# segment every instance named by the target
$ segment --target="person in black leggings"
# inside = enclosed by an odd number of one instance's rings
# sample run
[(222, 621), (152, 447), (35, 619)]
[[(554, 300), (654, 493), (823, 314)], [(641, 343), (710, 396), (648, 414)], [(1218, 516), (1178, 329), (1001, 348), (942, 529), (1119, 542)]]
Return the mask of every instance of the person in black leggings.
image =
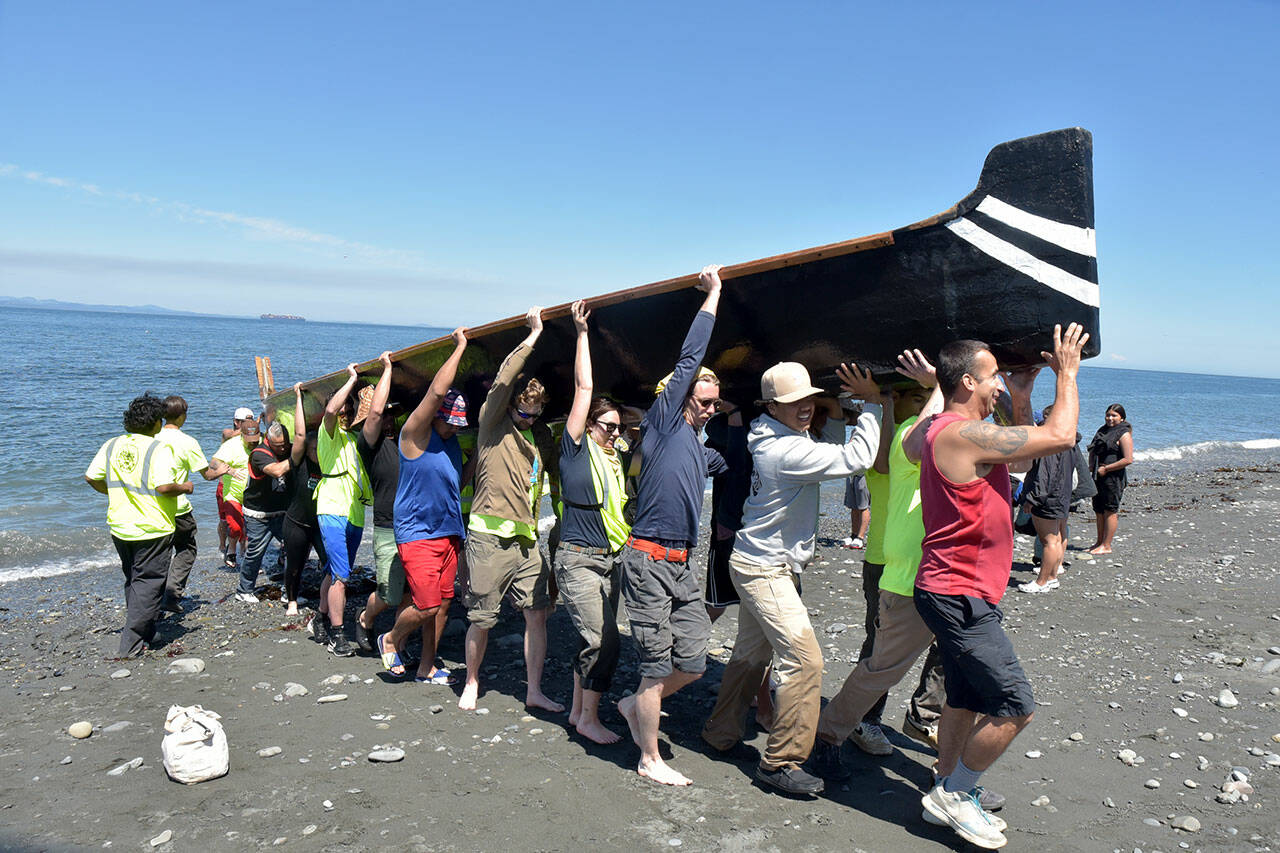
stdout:
[[(321, 475), (316, 453), (316, 433), (305, 431), (305, 416), (299, 384), (295, 386), (296, 399), (295, 410), (295, 442), (305, 442), (305, 450), (299, 461), (295, 461), (294, 496), (287, 510), (283, 528), (286, 561), (285, 578), (285, 597), (288, 616), (299, 615), (297, 601), (303, 569), (313, 546), (322, 565), (327, 561), (316, 516), (315, 489)], [(296, 452), (292, 458), (298, 460)]]

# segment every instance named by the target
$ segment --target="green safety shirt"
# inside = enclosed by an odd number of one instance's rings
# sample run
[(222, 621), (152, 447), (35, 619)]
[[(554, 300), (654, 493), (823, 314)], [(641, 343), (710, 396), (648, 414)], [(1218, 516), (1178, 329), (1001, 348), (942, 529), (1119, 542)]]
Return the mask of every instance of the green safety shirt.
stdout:
[(868, 469), (865, 473), (865, 479), (870, 499), (870, 516), (864, 554), (864, 560), (869, 563), (883, 565), (885, 561), (883, 547), (887, 505), (889, 494), (889, 475), (883, 474), (873, 469)]
[[(198, 442), (192, 437), (178, 429), (165, 427), (155, 437), (170, 447), (174, 454), (178, 476), (173, 482), (188, 482), (190, 473), (204, 470), (209, 464)], [(191, 512), (192, 506), (186, 495), (178, 495), (176, 515), (181, 516)]]
[(922, 553), (922, 541), (924, 537), (920, 491), (920, 466), (907, 458), (902, 446), (905, 430), (917, 420), (914, 416), (904, 421), (895, 434), (889, 450), (890, 486), (884, 543), (885, 565), (880, 584), (880, 589), (904, 596), (912, 596)]
[(221, 479), (223, 490), (223, 499), (242, 504), (245, 489), (248, 480), (249, 454), (240, 435), (235, 435), (223, 442), (214, 455), (214, 459), (224, 462), (230, 469)]
[(155, 490), (159, 486), (177, 482), (178, 471), (172, 449), (165, 443), (147, 435), (129, 433), (112, 439), (103, 444), (85, 471), (85, 476), (92, 480), (104, 481), (107, 487), (108, 505), (107, 520), (113, 536), (121, 540), (134, 541), (158, 538), (172, 534), (175, 529), (176, 497), (159, 495)]
[(315, 490), (316, 514), (345, 516), (353, 526), (364, 527), (365, 506), (373, 502), (370, 481), (357, 449), (355, 433), (335, 425), (332, 436), (321, 424), (317, 446), (317, 456), (323, 476)]

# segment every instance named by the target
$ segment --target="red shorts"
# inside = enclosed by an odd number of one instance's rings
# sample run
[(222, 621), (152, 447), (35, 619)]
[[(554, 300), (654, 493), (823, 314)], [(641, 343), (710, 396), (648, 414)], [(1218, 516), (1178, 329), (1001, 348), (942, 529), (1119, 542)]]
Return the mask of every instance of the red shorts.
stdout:
[(398, 544), (397, 549), (403, 566), (413, 605), (421, 611), (441, 606), (444, 600), (452, 599), (462, 541), (460, 537), (451, 536), (434, 539), (427, 539)]
[(238, 541), (246, 538), (244, 518), (242, 504), (230, 499), (224, 499), (221, 508), (221, 517), (227, 528), (228, 536), (232, 541)]
[(224, 503), (223, 484), (220, 478), (216, 487), (215, 497), (218, 516), (220, 520), (223, 518), (224, 512)]

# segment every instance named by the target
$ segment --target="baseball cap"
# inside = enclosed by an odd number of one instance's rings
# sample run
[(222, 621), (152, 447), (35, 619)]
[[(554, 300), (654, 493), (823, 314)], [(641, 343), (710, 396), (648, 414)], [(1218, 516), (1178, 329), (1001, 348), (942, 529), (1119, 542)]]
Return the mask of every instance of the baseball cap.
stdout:
[(242, 420), (255, 417), (253, 411), (247, 407), (241, 406), (236, 409), (233, 416), (233, 420)]
[[(697, 375), (692, 384), (696, 385), (699, 381), (711, 381), (718, 384), (719, 380), (714, 371), (704, 366), (700, 366)], [(662, 378), (655, 387), (655, 396), (660, 395), (673, 377), (673, 371)]]
[(762, 402), (770, 402), (789, 403), (798, 401), (810, 396), (822, 393), (821, 389), (812, 385), (808, 371), (803, 365), (795, 362), (780, 362), (764, 372), (761, 379)]
[(466, 407), (466, 401), (461, 392), (455, 389), (450, 389), (443, 399), (437, 415), (449, 425), (463, 427), (467, 426)]

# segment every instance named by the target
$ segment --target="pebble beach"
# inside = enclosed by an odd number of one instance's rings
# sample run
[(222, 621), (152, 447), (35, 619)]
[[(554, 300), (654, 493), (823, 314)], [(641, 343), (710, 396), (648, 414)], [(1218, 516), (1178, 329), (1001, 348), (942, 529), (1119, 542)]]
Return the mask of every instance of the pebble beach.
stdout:
[[(375, 657), (332, 658), (274, 600), (251, 605), (224, 598), (234, 585), (213, 554), (201, 553), (184, 614), (163, 621), (159, 647), (139, 660), (111, 661), (123, 612), (123, 598), (86, 591), (93, 584), (77, 575), (10, 583), (0, 619), (0, 759), (0, 848), (8, 850), (242, 850), (275, 847), (309, 850), (926, 850), (968, 849), (951, 831), (922, 822), (918, 798), (930, 779), (931, 751), (898, 732), (915, 673), (891, 694), (884, 722), (896, 752), (881, 760), (844, 747), (855, 776), (815, 799), (787, 799), (753, 784), (751, 774), (765, 736), (751, 727), (745, 749), (715, 755), (698, 737), (732, 646), (736, 608), (715, 624), (707, 676), (664, 704), (663, 753), (695, 783), (688, 789), (659, 788), (632, 773), (639, 751), (628, 741), (602, 748), (567, 730), (566, 715), (525, 711), (520, 617), (507, 612), (492, 638), (478, 711), (458, 711), (455, 688), (405, 683), (383, 672)], [(1072, 548), (1061, 589), (1033, 597), (1010, 590), (1003, 602), (1007, 628), (1037, 694), (1036, 718), (983, 781), (1007, 797), (1008, 849), (1075, 851), (1273, 850), (1280, 846), (1275, 793), (1280, 780), (1280, 590), (1275, 578), (1280, 465), (1196, 471), (1135, 482), (1126, 493), (1115, 554), (1092, 559)], [(861, 553), (837, 547), (848, 518), (834, 490), (826, 491), (818, 557), (804, 576), (804, 596), (825, 651), (824, 696), (832, 696), (852, 667), (862, 640)], [(166, 714), (173, 705), (200, 705), (221, 715), (230, 747), (229, 774), (188, 787), (168, 780), (160, 759)], [(562, 609), (552, 615), (545, 690), (568, 703), (573, 628)], [(613, 704), (637, 682), (635, 653), (626, 643), (621, 670), (601, 709), (605, 724), (626, 733)], [(441, 646), (446, 663), (461, 667), (463, 622), (455, 617)], [(1019, 536), (1011, 585), (1033, 578), (1030, 539)], [(1092, 516), (1072, 514), (1072, 546), (1092, 542)], [(68, 729), (84, 721), (92, 733), (77, 739)]]

